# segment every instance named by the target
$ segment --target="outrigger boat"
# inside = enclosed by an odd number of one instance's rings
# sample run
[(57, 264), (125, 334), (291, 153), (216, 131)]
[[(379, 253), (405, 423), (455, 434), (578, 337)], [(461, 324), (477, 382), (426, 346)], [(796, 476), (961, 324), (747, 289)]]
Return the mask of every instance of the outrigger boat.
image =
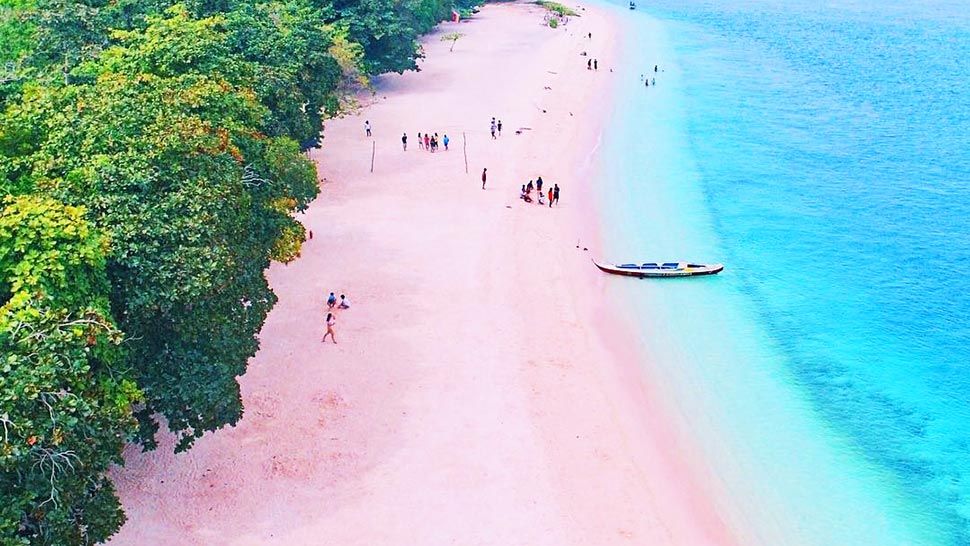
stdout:
[(595, 261), (592, 262), (604, 272), (618, 275), (645, 278), (679, 277), (711, 275), (721, 272), (725, 267), (721, 264), (695, 264), (687, 262), (649, 263), (636, 264), (632, 263), (622, 264), (603, 264)]

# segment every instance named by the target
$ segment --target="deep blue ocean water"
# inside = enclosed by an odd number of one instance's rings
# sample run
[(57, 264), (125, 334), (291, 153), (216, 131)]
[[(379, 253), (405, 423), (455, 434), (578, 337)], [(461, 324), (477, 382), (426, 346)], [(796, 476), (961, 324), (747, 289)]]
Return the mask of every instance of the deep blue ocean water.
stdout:
[[(651, 359), (647, 376), (669, 383), (671, 398), (688, 427), (707, 439), (701, 444), (721, 492), (737, 501), (723, 507), (733, 525), (756, 528), (753, 538), (766, 544), (970, 544), (970, 293), (965, 276), (970, 269), (970, 3), (930, 1), (873, 3), (845, 0), (823, 2), (662, 0), (641, 4), (635, 13), (618, 7), (626, 28), (616, 74), (621, 82), (614, 116), (600, 153), (607, 256), (621, 261), (718, 260), (728, 267), (718, 278), (660, 283), (619, 279), (608, 288), (629, 308)], [(657, 79), (654, 87), (644, 88), (639, 75)]]

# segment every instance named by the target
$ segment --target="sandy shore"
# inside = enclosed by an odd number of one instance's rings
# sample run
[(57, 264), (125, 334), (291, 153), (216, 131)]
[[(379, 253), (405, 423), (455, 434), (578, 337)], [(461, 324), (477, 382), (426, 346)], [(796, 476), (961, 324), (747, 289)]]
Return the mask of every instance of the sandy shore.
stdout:
[[(247, 414), (237, 427), (204, 436), (190, 452), (176, 456), (165, 443), (153, 454), (128, 453), (128, 466), (114, 474), (130, 520), (111, 544), (308, 544), (411, 545), (728, 544), (729, 534), (683, 462), (682, 447), (651, 400), (650, 392), (599, 294), (602, 281), (575, 242), (595, 243), (590, 160), (599, 139), (616, 73), (609, 71), (616, 25), (610, 14), (589, 7), (563, 29), (544, 28), (541, 9), (523, 3), (486, 6), (478, 17), (459, 26), (464, 35), (450, 53), (436, 34), (428, 38), (422, 72), (381, 78), (374, 102), (359, 114), (327, 123), (325, 147), (314, 153), (324, 180), (321, 195), (302, 219), (314, 235), (295, 264), (273, 266), (267, 274), (280, 299), (261, 333), (262, 348), (241, 380)], [(539, 175), (563, 189), (559, 207), (530, 206), (517, 199), (519, 185)], [(338, 345), (320, 343), (327, 293), (347, 293), (354, 306), (337, 316)], [(417, 149), (416, 132), (449, 134), (451, 150), (433, 154)], [(493, 115), (503, 121), (503, 136), (492, 141), (488, 123)], [(582, 50), (601, 60), (598, 71), (587, 71)], [(375, 137), (364, 137), (364, 119), (371, 121)], [(463, 134), (467, 140), (468, 174), (464, 173)], [(490, 173), (486, 191), (480, 188), (483, 167)], [(406, 130), (410, 140), (406, 153), (399, 139)]]

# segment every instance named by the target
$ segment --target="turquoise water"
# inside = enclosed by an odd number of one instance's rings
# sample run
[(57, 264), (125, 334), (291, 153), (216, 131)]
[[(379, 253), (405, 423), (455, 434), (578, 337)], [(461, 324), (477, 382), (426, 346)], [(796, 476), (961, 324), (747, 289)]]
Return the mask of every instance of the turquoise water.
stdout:
[[(628, 310), (648, 354), (645, 376), (662, 384), (685, 435), (699, 437), (700, 459), (728, 523), (760, 544), (970, 544), (970, 291), (964, 287), (970, 252), (970, 7), (964, 2), (869, 3), (835, 0), (829, 2), (660, 0), (631, 13), (619, 7), (624, 23), (615, 116), (600, 151), (606, 256), (625, 261), (722, 261), (728, 268), (719, 278), (659, 282), (615, 280), (607, 288)], [(658, 80), (656, 87), (644, 88), (639, 74)]]

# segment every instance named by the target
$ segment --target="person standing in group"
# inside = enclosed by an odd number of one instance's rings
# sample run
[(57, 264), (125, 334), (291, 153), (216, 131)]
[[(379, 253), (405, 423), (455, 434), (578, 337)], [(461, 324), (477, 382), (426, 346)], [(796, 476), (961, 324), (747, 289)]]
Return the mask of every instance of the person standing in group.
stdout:
[(426, 151), (430, 151), (430, 137), (428, 133), (425, 133), (424, 138), (424, 143), (425, 149)]
[(440, 140), (439, 139), (438, 133), (435, 133), (433, 139), (434, 137), (434, 150), (437, 151), (437, 148), (438, 150)]
[(560, 190), (557, 184), (554, 184), (553, 193), (553, 198), (556, 204), (558, 205), (558, 203), (560, 195)]
[(371, 127), (368, 119), (366, 122), (365, 120), (365, 132), (367, 137), (371, 137), (372, 136)]
[(487, 175), (487, 168), (483, 168), (483, 171), (481, 176), (482, 184), (482, 189), (484, 190), (486, 185)]
[(418, 134), (417, 132), (417, 137), (419, 148), (420, 149), (424, 149), (424, 146), (422, 136), (420, 132)]
[(539, 176), (536, 181), (536, 187), (537, 191), (541, 193), (542, 191), (543, 181), (541, 177), (542, 176)]
[(497, 128), (496, 119), (493, 117), (491, 120), (490, 126), (490, 130), (492, 139), (496, 139), (496, 132)]
[(551, 208), (553, 203), (554, 197), (554, 193), (553, 188), (549, 188), (548, 191), (548, 198), (549, 208)]
[(402, 136), (402, 140), (401, 138), (403, 149), (405, 151), (407, 151), (407, 136), (405, 132)]
[(501, 136), (502, 130), (502, 121), (498, 119), (497, 126), (498, 135)]
[(598, 60), (594, 58), (593, 63), (594, 70), (598, 70)]
[(337, 344), (335, 337), (334, 327), (336, 322), (334, 315), (332, 313), (328, 313), (326, 319), (326, 332), (321, 341), (325, 342), (328, 335), (330, 336), (334, 344)]
[(443, 136), (443, 142), (444, 148), (447, 152), (448, 151), (449, 143), (449, 138), (446, 133)]
[(327, 304), (329, 309), (333, 309), (333, 308), (336, 304), (336, 297), (334, 293), (335, 292), (330, 292), (329, 296), (327, 300)]

